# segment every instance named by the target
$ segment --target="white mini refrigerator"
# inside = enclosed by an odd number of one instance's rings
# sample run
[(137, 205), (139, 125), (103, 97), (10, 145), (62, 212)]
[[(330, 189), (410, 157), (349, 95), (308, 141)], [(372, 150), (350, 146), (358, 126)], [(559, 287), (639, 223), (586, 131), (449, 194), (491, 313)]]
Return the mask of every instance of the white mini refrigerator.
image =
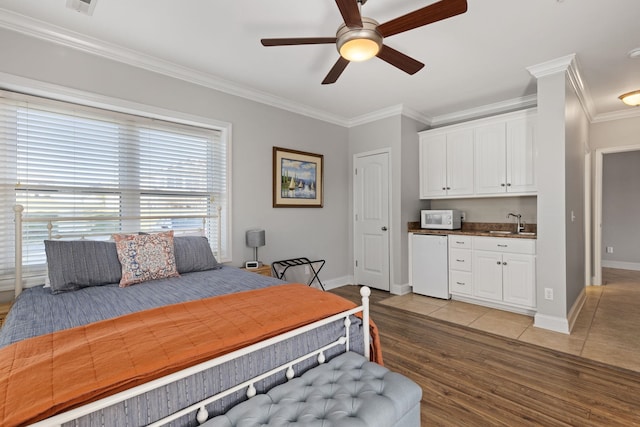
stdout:
[(448, 279), (448, 240), (446, 235), (412, 234), (412, 278), (413, 292), (422, 295), (444, 299), (450, 299)]

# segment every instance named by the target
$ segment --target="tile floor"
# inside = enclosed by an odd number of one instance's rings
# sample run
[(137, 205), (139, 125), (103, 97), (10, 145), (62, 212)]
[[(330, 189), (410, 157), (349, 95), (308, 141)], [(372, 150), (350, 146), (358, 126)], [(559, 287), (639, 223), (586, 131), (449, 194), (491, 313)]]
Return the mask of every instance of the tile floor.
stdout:
[(571, 334), (567, 335), (534, 327), (532, 317), (512, 313), (457, 301), (448, 301), (412, 294), (391, 297), (380, 303), (396, 307), (485, 331), (538, 345), (605, 363), (640, 372), (640, 291), (640, 271), (621, 270), (604, 268), (603, 273), (604, 286), (589, 286), (586, 290), (586, 301), (577, 319)]

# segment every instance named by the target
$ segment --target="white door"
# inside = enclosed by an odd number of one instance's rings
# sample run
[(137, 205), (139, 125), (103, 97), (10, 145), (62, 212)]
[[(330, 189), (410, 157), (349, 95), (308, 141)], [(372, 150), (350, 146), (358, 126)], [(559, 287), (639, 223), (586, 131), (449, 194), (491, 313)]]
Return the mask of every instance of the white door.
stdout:
[(379, 152), (372, 154), (356, 155), (354, 159), (354, 268), (356, 283), (387, 291), (390, 289), (389, 230), (389, 152)]

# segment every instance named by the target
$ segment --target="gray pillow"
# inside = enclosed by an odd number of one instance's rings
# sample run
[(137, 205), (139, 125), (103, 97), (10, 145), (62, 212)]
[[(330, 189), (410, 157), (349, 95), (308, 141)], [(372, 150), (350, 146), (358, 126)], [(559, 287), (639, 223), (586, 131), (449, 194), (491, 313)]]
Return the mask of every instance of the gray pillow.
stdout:
[(115, 283), (119, 283), (121, 276), (121, 266), (117, 254), (115, 242), (86, 240), (68, 241), (45, 240), (45, 251), (47, 259), (48, 271), (52, 293), (56, 294), (63, 292), (76, 290), (81, 288)]
[(181, 274), (190, 272), (203, 271), (215, 269), (220, 267), (212, 252), (207, 238), (202, 236), (176, 236), (174, 239), (174, 252), (177, 270)]

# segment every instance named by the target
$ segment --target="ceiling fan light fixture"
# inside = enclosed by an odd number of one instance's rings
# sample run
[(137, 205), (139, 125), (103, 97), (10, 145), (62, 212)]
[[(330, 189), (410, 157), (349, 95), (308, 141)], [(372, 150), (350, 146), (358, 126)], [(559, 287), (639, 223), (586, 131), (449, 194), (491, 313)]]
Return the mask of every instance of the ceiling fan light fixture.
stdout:
[(630, 106), (640, 106), (640, 90), (636, 90), (619, 96), (619, 99), (624, 103)]
[(337, 41), (336, 45), (339, 53), (346, 60), (358, 62), (365, 61), (372, 58), (378, 54), (382, 46), (382, 36), (377, 30), (378, 22), (370, 18), (362, 17), (363, 28), (350, 28), (343, 24), (338, 30), (336, 35)]

